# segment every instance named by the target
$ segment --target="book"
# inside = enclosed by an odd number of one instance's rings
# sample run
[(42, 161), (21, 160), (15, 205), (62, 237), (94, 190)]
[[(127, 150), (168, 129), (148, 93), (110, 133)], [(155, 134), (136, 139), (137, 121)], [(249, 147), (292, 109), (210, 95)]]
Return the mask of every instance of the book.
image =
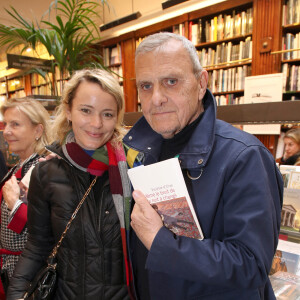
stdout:
[(160, 215), (165, 226), (174, 233), (178, 235), (202, 240), (204, 237), (189, 195), (179, 163), (178, 158), (173, 158), (145, 166), (139, 166), (128, 170), (128, 175), (135, 190), (140, 190), (145, 196), (153, 207)]
[(270, 280), (275, 296), (277, 300), (298, 300), (300, 297), (300, 276), (286, 272), (278, 272), (273, 275), (269, 276)]
[(281, 231), (288, 233), (296, 233), (300, 235), (300, 167), (298, 166), (280, 165), (280, 171), (283, 177), (284, 182), (283, 203), (282, 211), (281, 216)]
[(293, 253), (290, 252), (277, 249), (272, 262), (272, 266), (270, 271), (270, 275), (272, 275), (279, 271), (284, 272), (286, 272), (300, 276), (300, 258), (299, 254)]
[(288, 299), (288, 300), (300, 298), (300, 285), (299, 287), (300, 279), (300, 244), (279, 239), (277, 250), (274, 256), (271, 269), (269, 276), (275, 295), (278, 299)]

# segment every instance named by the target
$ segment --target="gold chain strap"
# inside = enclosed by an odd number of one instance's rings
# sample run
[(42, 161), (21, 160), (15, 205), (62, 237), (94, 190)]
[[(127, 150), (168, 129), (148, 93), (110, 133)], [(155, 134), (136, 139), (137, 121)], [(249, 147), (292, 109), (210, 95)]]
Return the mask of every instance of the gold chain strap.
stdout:
[(71, 218), (67, 224), (65, 229), (63, 233), (62, 234), (60, 239), (56, 245), (53, 249), (51, 255), (48, 257), (52, 258), (50, 257), (54, 258), (56, 256), (58, 248), (59, 248), (72, 222), (75, 218), (80, 208), (96, 182), (96, 181), (98, 177), (97, 175), (93, 180), (83, 197), (79, 203), (77, 207), (71, 217)]

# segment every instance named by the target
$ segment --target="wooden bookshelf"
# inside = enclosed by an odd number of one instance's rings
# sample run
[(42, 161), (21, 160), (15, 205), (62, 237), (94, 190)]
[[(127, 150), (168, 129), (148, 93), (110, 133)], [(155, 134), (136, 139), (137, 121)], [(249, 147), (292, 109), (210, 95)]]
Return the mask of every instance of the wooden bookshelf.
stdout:
[[(137, 41), (151, 34), (162, 31), (172, 31), (175, 25), (183, 24), (185, 29), (184, 35), (191, 38), (189, 22), (196, 22), (200, 19), (209, 19), (220, 14), (224, 15), (246, 11), (250, 8), (252, 9), (253, 24), (251, 32), (230, 37), (226, 37), (220, 40), (207, 42), (202, 41), (194, 46), (199, 50), (204, 48), (215, 47), (220, 44), (231, 42), (235, 45), (241, 41), (245, 41), (247, 37), (251, 37), (252, 47), (252, 58), (241, 61), (231, 62), (227, 62), (207, 67), (207, 71), (220, 70), (224, 70), (245, 65), (249, 66), (251, 75), (261, 75), (281, 72), (281, 55), (272, 55), (271, 52), (281, 50), (282, 30), (281, 21), (282, 15), (282, 5), (283, 1), (273, 0), (229, 0), (200, 9), (189, 13), (151, 25), (123, 35), (101, 42), (101, 47), (108, 47), (120, 42), (122, 49), (122, 61), (124, 84), (124, 92), (127, 112), (136, 112), (140, 109), (137, 92), (135, 84), (134, 55)], [(221, 94), (233, 94), (238, 97), (243, 96), (240, 89), (234, 89), (230, 91), (215, 91), (216, 95)], [(298, 30), (296, 25), (292, 30)]]

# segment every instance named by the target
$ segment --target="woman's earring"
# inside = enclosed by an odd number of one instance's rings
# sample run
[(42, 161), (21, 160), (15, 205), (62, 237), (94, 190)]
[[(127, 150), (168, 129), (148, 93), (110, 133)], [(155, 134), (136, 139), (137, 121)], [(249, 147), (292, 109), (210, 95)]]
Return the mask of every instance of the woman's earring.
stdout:
[(39, 139), (39, 137), (36, 137), (35, 140), (38, 141)]

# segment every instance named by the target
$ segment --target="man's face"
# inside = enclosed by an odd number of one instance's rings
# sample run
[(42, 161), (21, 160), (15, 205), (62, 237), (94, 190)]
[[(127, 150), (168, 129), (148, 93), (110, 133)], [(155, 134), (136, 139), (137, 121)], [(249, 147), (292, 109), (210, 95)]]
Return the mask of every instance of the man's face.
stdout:
[(138, 92), (142, 107), (143, 114), (153, 130), (160, 134), (165, 138), (171, 138), (198, 117), (203, 110), (201, 101), (205, 93), (207, 84), (207, 72), (203, 71), (199, 79), (194, 76), (191, 60), (187, 52), (179, 41), (175, 40), (171, 40), (158, 49), (154, 51), (138, 55), (136, 59), (136, 76)]

